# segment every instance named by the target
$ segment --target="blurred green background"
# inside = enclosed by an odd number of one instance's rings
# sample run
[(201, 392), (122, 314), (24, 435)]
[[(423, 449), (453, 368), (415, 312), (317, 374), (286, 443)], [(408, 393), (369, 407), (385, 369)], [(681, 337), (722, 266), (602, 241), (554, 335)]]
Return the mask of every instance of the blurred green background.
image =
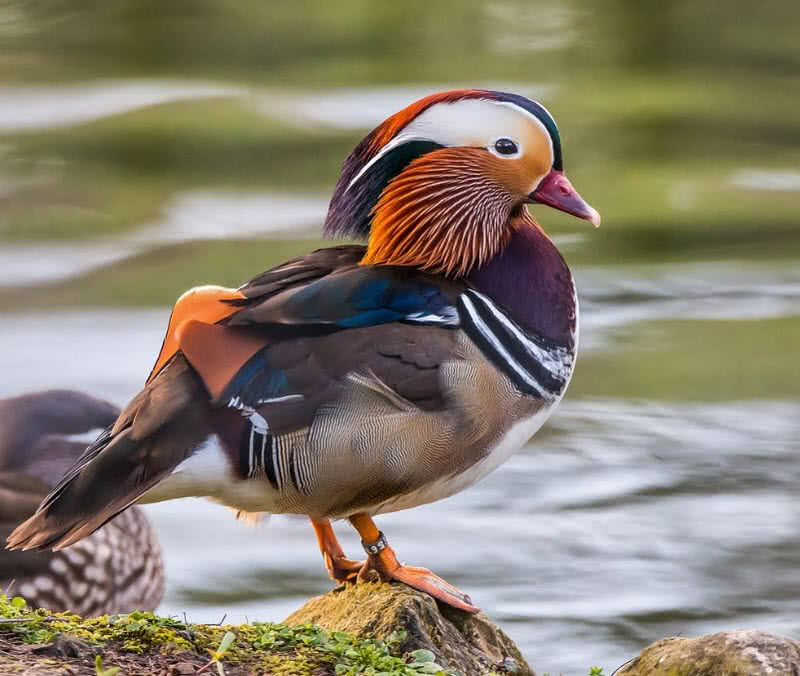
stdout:
[[(379, 3), (366, 1), (272, 3), (198, 0), (81, 2), (58, 0), (46, 2), (3, 2), (0, 18), (0, 80), (10, 85), (83, 83), (97, 78), (110, 87), (125, 82), (169, 88), (170, 81), (216, 83), (219, 92), (182, 94), (177, 86), (174, 101), (56, 128), (14, 129), (3, 121), (4, 177), (37, 182), (4, 197), (0, 214), (0, 235), (6, 240), (87, 238), (130, 231), (160, 214), (178, 191), (215, 188), (300, 190), (328, 194), (344, 155), (360, 139), (372, 116), (359, 108), (381, 96), (398, 105), (422, 92), (460, 85), (489, 85), (530, 92), (551, 108), (562, 128), (567, 168), (577, 186), (596, 203), (608, 226), (579, 259), (629, 262), (633, 257), (679, 258), (738, 253), (754, 244), (759, 255), (796, 255), (800, 238), (796, 211), (800, 138), (798, 74), (800, 67), (800, 5), (790, 2), (666, 2), (599, 1), (540, 2), (484, 1)], [(325, 97), (334, 95), (350, 114), (325, 122)], [(580, 228), (566, 217), (548, 213), (546, 221), (554, 232)], [(43, 103), (58, 120), (58, 99)], [(91, 94), (85, 95), (86, 117), (92, 110)], [(312, 95), (322, 98), (316, 112)], [(391, 91), (406, 87), (408, 96)]]
[[(631, 439), (630, 430), (647, 419), (638, 407), (662, 406), (678, 435), (659, 438), (645, 464), (664, 462), (677, 449), (706, 448), (703, 467), (661, 466), (660, 489), (610, 472), (608, 506), (648, 494), (668, 523), (686, 518), (679, 495), (719, 489), (716, 453), (733, 452), (742, 464), (730, 463), (751, 478), (747, 453), (777, 461), (800, 433), (788, 413), (800, 398), (800, 214), (800, 4), (794, 0), (663, 0), (655, 4), (630, 0), (497, 0), (273, 2), (246, 0), (45, 0), (0, 0), (0, 310), (6, 333), (6, 390), (11, 393), (49, 382), (93, 388), (122, 400), (133, 394), (146, 367), (111, 383), (102, 378), (119, 367), (99, 359), (96, 373), (69, 371), (66, 362), (91, 353), (113, 321), (139, 326), (157, 350), (168, 305), (188, 286), (210, 282), (234, 285), (288, 257), (317, 246), (321, 222), (343, 158), (368, 130), (389, 114), (431, 91), (463, 86), (501, 88), (537, 98), (549, 108), (561, 127), (567, 173), (578, 190), (604, 216), (601, 229), (540, 207), (536, 215), (560, 247), (578, 278), (582, 307), (582, 353), (566, 404), (567, 418), (556, 418), (551, 444), (585, 458), (587, 477)], [(590, 655), (621, 657), (669, 629), (708, 628), (695, 613), (670, 606), (669, 584), (655, 600), (618, 608), (609, 597), (559, 620), (566, 654), (548, 657), (555, 671), (585, 664)], [(529, 650), (548, 643), (536, 601), (524, 608), (504, 606), (501, 584), (481, 603), (508, 623)], [(575, 552), (555, 538), (552, 570), (570, 570), (579, 555), (586, 577), (607, 569), (605, 548)], [(715, 617), (730, 624), (748, 603), (741, 579), (730, 579), (708, 603), (722, 608)], [(737, 518), (745, 522), (763, 509), (762, 495), (790, 494), (797, 488), (763, 481)], [(53, 362), (39, 363), (41, 350), (16, 370), (14, 352), (35, 333), (53, 354)], [(618, 532), (649, 539), (655, 527), (629, 505)], [(597, 611), (611, 631), (592, 644), (585, 634), (572, 645), (563, 636), (597, 625), (583, 619)], [(97, 321), (75, 332), (74, 342), (51, 341), (77, 312), (90, 312)], [(173, 588), (170, 607), (202, 607), (201, 581), (191, 590)], [(758, 569), (765, 579), (796, 569), (797, 556), (781, 556)], [(514, 599), (542, 593), (525, 586), (536, 575), (521, 561)], [(713, 566), (678, 584), (711, 589), (718, 558)], [(566, 491), (563, 504), (535, 505), (531, 510), (563, 515), (577, 504)], [(697, 549), (677, 549), (679, 559), (701, 561), (712, 555), (698, 541)], [(626, 565), (651, 580), (639, 552)], [(576, 488), (575, 469), (567, 460), (561, 479)], [(299, 587), (301, 597), (318, 571), (312, 565)], [(737, 438), (720, 416), (743, 423)], [(511, 508), (501, 500), (492, 505), (498, 519)], [(706, 422), (684, 428), (681, 420), (692, 414)], [(270, 586), (262, 577), (242, 594), (253, 599), (254, 587)], [(766, 603), (760, 626), (779, 611)], [(579, 407), (604, 402), (595, 417)], [(280, 569), (273, 578), (285, 582), (290, 570)], [(565, 591), (570, 585), (555, 576), (552, 584)], [(794, 477), (789, 463), (777, 474)], [(585, 537), (598, 528), (590, 519)], [(154, 319), (145, 309), (163, 309)]]
[[(52, 271), (46, 256), (61, 257), (59, 250), (24, 249), (32, 258), (27, 274), (45, 288), (19, 288), (9, 273), (0, 292), (0, 309), (90, 304), (167, 305), (190, 285), (210, 281), (234, 285), (312, 243), (273, 242), (263, 238), (278, 229), (283, 240), (315, 235), (342, 159), (370, 127), (397, 108), (430, 91), (457, 86), (494, 86), (535, 96), (552, 110), (562, 129), (566, 165), (573, 182), (604, 217), (604, 227), (594, 234), (570, 217), (549, 210), (539, 216), (551, 234), (574, 234), (564, 251), (572, 265), (643, 264), (705, 260), (796, 261), (800, 249), (798, 202), (800, 195), (800, 42), (793, 27), (800, 25), (800, 4), (793, 2), (600, 1), (530, 2), (472, 0), (388, 3), (366, 1), (271, 3), (226, 0), (6, 2), (0, 7), (0, 240), (8, 245), (100, 243), (119, 250), (106, 268), (99, 248), (85, 265), (75, 262), (64, 276)], [(203, 210), (203, 194), (235, 201), (237, 193), (270, 192), (315, 213), (300, 224), (270, 213), (271, 203), (253, 205), (249, 230), (232, 222), (218, 229)], [(191, 209), (210, 222), (199, 237), (255, 238), (248, 245), (192, 241)], [(785, 337), (784, 327), (765, 326), (769, 332)], [(799, 335), (796, 322), (790, 322), (791, 341)], [(183, 234), (170, 236), (178, 219)]]

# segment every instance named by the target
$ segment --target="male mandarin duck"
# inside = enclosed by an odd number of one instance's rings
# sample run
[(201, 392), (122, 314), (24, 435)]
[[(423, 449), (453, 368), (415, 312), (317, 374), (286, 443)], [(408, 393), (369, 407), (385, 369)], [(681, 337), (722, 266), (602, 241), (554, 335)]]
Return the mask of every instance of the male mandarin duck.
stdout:
[[(164, 586), (164, 575), (158, 538), (142, 511), (133, 507), (120, 514), (90, 536), (70, 547), (57, 552), (3, 552), (0, 556), (0, 586), (5, 593), (23, 595), (30, 604), (57, 612), (70, 611), (86, 616), (129, 612), (140, 609), (153, 610), (161, 600)], [(75, 438), (113, 423), (119, 415), (119, 409), (111, 404), (79, 392), (64, 390), (50, 390), (0, 400), (0, 530), (6, 536), (20, 520), (33, 514), (41, 501), (66, 471), (82, 454), (87, 444)]]
[[(577, 345), (577, 300), (571, 273), (554, 244), (529, 213), (526, 204), (543, 203), (599, 225), (600, 215), (577, 194), (563, 172), (561, 142), (555, 121), (543, 106), (520, 95), (484, 90), (457, 90), (427, 96), (388, 118), (367, 136), (345, 160), (325, 221), (325, 234), (367, 239), (366, 246), (340, 246), (318, 250), (268, 270), (239, 288), (201, 287), (190, 290), (176, 303), (160, 353), (146, 385), (115, 422), (82, 456), (31, 517), (10, 534), (9, 547), (26, 549), (63, 548), (85, 537), (133, 503), (202, 495), (241, 511), (309, 515), (329, 574), (335, 581), (364, 580), (376, 571), (381, 579), (403, 582), (459, 609), (476, 611), (469, 597), (430, 571), (400, 564), (373, 520), (374, 515), (410, 508), (450, 496), (480, 480), (529, 440), (561, 400), (572, 374)], [(348, 560), (337, 542), (330, 520), (347, 519), (360, 532), (367, 561)]]

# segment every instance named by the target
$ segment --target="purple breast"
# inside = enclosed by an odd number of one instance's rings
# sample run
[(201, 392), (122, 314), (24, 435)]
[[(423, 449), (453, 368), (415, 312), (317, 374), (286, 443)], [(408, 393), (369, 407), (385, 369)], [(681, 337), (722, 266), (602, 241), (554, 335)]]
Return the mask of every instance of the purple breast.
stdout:
[(486, 264), (471, 273), (468, 280), (473, 286), (504, 308), (513, 319), (525, 330), (556, 342), (570, 349), (574, 348), (574, 336), (576, 325), (576, 313), (574, 285), (568, 266), (553, 243), (542, 231), (531, 225), (525, 224), (516, 231), (506, 248)]

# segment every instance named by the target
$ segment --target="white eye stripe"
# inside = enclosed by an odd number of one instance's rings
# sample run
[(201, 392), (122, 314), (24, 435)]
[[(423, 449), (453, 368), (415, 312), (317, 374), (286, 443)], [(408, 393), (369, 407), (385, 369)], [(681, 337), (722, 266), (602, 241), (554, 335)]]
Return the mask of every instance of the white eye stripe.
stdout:
[[(522, 146), (518, 138), (527, 134), (525, 130), (531, 122), (542, 131), (550, 150), (551, 158), (555, 157), (552, 139), (546, 127), (535, 115), (514, 103), (486, 98), (465, 98), (457, 101), (436, 103), (421, 113), (391, 140), (382, 147), (358, 172), (348, 185), (346, 191), (359, 181), (377, 161), (399, 146), (413, 141), (431, 141), (445, 147), (475, 147), (486, 148), (498, 157), (509, 160), (522, 156)], [(492, 146), (499, 138), (509, 138), (515, 142), (520, 150), (520, 155), (500, 155)], [(487, 135), (495, 131), (490, 143)]]
[(356, 175), (349, 183), (345, 192), (351, 188), (368, 170), (372, 166), (382, 157), (395, 148), (406, 143), (413, 141), (421, 141), (430, 140), (429, 138), (411, 133), (401, 132), (381, 149), (370, 161), (366, 163)]

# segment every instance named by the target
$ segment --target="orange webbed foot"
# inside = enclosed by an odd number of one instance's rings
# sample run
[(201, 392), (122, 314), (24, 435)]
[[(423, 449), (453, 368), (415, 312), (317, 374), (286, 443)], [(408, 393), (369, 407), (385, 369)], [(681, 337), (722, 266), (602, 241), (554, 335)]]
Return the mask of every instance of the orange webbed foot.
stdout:
[(394, 552), (369, 516), (365, 514), (356, 514), (349, 519), (362, 536), (362, 544), (368, 556), (367, 561), (354, 561), (346, 557), (336, 537), (329, 520), (324, 518), (312, 518), (312, 523), (315, 529), (325, 565), (331, 578), (339, 583), (354, 582), (363, 582), (377, 577), (386, 582), (394, 580), (426, 593), (443, 603), (466, 612), (476, 613), (480, 610), (472, 604), (470, 597), (428, 569), (403, 565), (398, 561)]
[(369, 555), (367, 561), (359, 572), (356, 580), (360, 582), (369, 579), (370, 572), (375, 571), (382, 581), (396, 580), (427, 594), (441, 602), (466, 612), (475, 613), (479, 612), (479, 608), (473, 605), (469, 596), (428, 569), (404, 565), (399, 563), (394, 552), (381, 533), (379, 539), (372, 543), (364, 543), (364, 547)]

